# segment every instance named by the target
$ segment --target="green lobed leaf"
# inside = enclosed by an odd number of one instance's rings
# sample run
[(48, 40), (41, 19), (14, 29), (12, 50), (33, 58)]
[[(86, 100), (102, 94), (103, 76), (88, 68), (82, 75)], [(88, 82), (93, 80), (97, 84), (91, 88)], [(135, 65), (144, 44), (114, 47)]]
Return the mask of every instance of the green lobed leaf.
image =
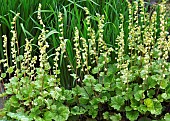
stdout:
[(147, 95), (149, 98), (153, 98), (153, 97), (155, 94), (155, 90), (153, 89), (151, 89), (147, 91)]
[(44, 120), (46, 121), (50, 121), (54, 118), (52, 117), (55, 117), (55, 113), (54, 113), (50, 111), (46, 111), (44, 114)]
[(21, 103), (20, 105), (18, 98), (17, 100), (16, 96), (12, 96), (8, 101), (10, 102), (11, 106), (19, 108), (17, 107), (20, 107)]
[(84, 105), (86, 105), (89, 101), (89, 97), (80, 97), (79, 100), (80, 103)]
[(96, 80), (92, 75), (85, 75), (83, 82), (83, 84), (84, 82), (86, 86), (92, 86), (94, 83), (95, 85), (97, 81)]
[(129, 105), (133, 108), (131, 109), (137, 110), (141, 104), (140, 102), (135, 100), (136, 99), (131, 99), (131, 105)]
[(160, 88), (163, 89), (165, 89), (166, 88), (168, 84), (168, 80), (164, 79), (162, 80), (161, 80), (160, 84)]
[(100, 69), (99, 67), (95, 67), (92, 69), (92, 73), (95, 74), (99, 73)]
[(60, 103), (51, 107), (53, 107), (54, 114), (55, 112), (55, 117), (52, 118), (56, 121), (66, 121), (68, 119), (70, 112), (68, 107), (63, 105), (64, 104), (60, 104)]
[(38, 106), (34, 106), (31, 110), (30, 108), (30, 112), (29, 117), (34, 118), (41, 114), (40, 107)]
[(8, 69), (7, 67), (7, 72), (10, 74), (14, 72), (13, 68), (14, 69), (13, 67), (9, 67)]
[(18, 57), (17, 55), (16, 61), (19, 62), (23, 60), (24, 56), (23, 55), (19, 55)]
[(99, 98), (93, 98), (90, 102), (90, 103), (94, 110), (97, 110), (98, 109), (98, 105), (100, 101)]
[(98, 110), (93, 108), (94, 107), (91, 107), (88, 112), (88, 114), (92, 116), (92, 118), (96, 118), (97, 114), (98, 114)]
[(109, 120), (109, 116), (110, 118), (109, 113), (108, 111), (103, 113), (103, 117), (104, 119)]
[(153, 100), (149, 98), (148, 98), (144, 100), (144, 104), (149, 108), (153, 108), (154, 106)]
[(170, 114), (168, 113), (166, 113), (164, 117), (165, 121), (170, 121)]
[(129, 106), (126, 106), (125, 109), (127, 111), (131, 111), (133, 109)]
[(82, 107), (74, 106), (71, 110), (71, 114), (76, 115), (80, 115), (85, 113), (87, 111)]
[(7, 115), (12, 118), (20, 121), (31, 121), (32, 119), (25, 115), (26, 114), (20, 113), (16, 113), (8, 112)]
[(110, 115), (110, 120), (113, 121), (120, 121), (121, 119), (122, 118), (120, 113), (112, 115)]
[(121, 107), (124, 103), (124, 98), (120, 96), (113, 96), (115, 97), (111, 97), (111, 101), (110, 106), (114, 108), (115, 109), (120, 110)]
[(97, 84), (94, 86), (94, 90), (98, 92), (102, 92), (103, 86), (101, 84)]
[(156, 100), (154, 100), (154, 109), (151, 110), (151, 114), (160, 115), (162, 112), (163, 107), (162, 106), (160, 102)]
[(104, 64), (102, 63), (101, 65), (100, 62), (97, 66), (92, 69), (92, 74), (96, 74), (100, 72), (99, 71), (103, 68)]
[(134, 96), (137, 101), (139, 101), (144, 98), (144, 90), (137, 90), (139, 91), (135, 92)]
[(134, 121), (137, 120), (138, 116), (139, 116), (139, 112), (137, 111), (128, 111), (126, 112), (126, 116), (130, 121)]
[(167, 93), (162, 93), (161, 96), (163, 99), (168, 99), (168, 97)]
[(115, 74), (117, 72), (117, 68), (115, 64), (109, 64), (108, 67), (107, 75), (109, 76)]
[(147, 86), (148, 84), (149, 89), (152, 88), (154, 88), (157, 83), (153, 76), (149, 77), (151, 76), (149, 76), (146, 82)]
[(1, 73), (1, 77), (4, 78), (6, 77), (6, 73)]

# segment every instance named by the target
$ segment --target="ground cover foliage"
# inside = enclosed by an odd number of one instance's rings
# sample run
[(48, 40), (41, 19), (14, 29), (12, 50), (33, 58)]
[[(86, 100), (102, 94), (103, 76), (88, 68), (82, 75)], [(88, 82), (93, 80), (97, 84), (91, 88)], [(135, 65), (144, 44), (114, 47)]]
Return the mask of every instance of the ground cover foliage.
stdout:
[[(116, 2), (106, 1), (104, 11), (99, 11), (98, 7), (99, 3), (92, 1), (88, 1), (86, 7), (82, 7), (82, 3), (70, 1), (68, 5), (58, 10), (54, 10), (52, 6), (50, 9), (43, 9), (41, 4), (38, 5), (38, 10), (33, 13), (38, 16), (35, 20), (31, 15), (29, 19), (37, 26), (32, 28), (38, 31), (33, 35), (30, 30), (25, 28), (25, 24), (19, 23), (22, 19), (21, 14), (10, 11), (15, 15), (9, 24), (9, 28), (2, 31), (2, 37), (1, 65), (1, 81), (8, 80), (4, 85), (6, 90), (0, 97), (8, 97), (4, 107), (0, 112), (1, 120), (42, 121), (66, 121), (84, 120), (99, 121), (120, 121), (128, 120), (133, 121), (137, 120), (142, 121), (170, 121), (170, 115), (169, 113), (170, 109), (169, 103), (170, 99), (170, 64), (168, 59), (168, 55), (170, 50), (170, 37), (168, 31), (168, 25), (166, 13), (165, 1), (158, 3), (157, 6), (147, 6), (143, 0), (131, 2), (128, 1)], [(2, 16), (2, 29), (9, 20)], [(3, 33), (10, 28), (10, 36)], [(20, 35), (26, 40), (21, 44), (21, 40)], [(114, 11), (112, 14), (115, 18), (110, 15), (110, 8)], [(95, 4), (95, 8), (90, 8), (91, 4)], [(25, 34), (18, 35), (18, 32)], [(22, 31), (18, 30), (20, 26)], [(122, 4), (125, 7), (121, 8)]]

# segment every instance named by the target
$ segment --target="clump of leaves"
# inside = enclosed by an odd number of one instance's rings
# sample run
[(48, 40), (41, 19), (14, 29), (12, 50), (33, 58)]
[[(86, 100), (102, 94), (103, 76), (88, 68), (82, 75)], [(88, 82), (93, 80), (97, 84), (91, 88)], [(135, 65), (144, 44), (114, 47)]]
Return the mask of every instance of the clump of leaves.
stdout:
[[(132, 121), (139, 120), (169, 120), (169, 113), (167, 113), (170, 107), (168, 105), (170, 97), (169, 93), (170, 87), (170, 64), (167, 60), (170, 49), (170, 36), (167, 35), (165, 13), (165, 6), (162, 2), (157, 9), (159, 13), (155, 11), (151, 16), (145, 10), (145, 5), (143, 0), (142, 0), (132, 2), (132, 4), (127, 0), (128, 6), (129, 17), (128, 24), (128, 39), (124, 28), (126, 23), (124, 15), (120, 14), (120, 25), (119, 27), (120, 33), (115, 42), (116, 45), (114, 49), (106, 44), (103, 38), (104, 16), (102, 15), (91, 16), (87, 8), (84, 8), (87, 16), (84, 22), (88, 35), (85, 39), (79, 32), (77, 26), (75, 29), (73, 41), (74, 47), (72, 52), (75, 54), (75, 61), (71, 60), (67, 68), (75, 80), (76, 86), (69, 90), (60, 87), (60, 70), (58, 67), (59, 56), (64, 56), (67, 60), (71, 55), (68, 48), (70, 41), (63, 38), (63, 28), (61, 23), (60, 28), (60, 46), (55, 49), (54, 60), (54, 68), (51, 67), (48, 61), (47, 48), (49, 47), (46, 39), (47, 31), (39, 13), (38, 18), (42, 27), (42, 32), (39, 37), (38, 48), (39, 46), (40, 53), (39, 57), (34, 57), (31, 56), (31, 41), (27, 41), (25, 53), (23, 56), (17, 54), (17, 52), (13, 52), (14, 66), (9, 67), (6, 59), (0, 60), (7, 65), (7, 72), (1, 75), (1, 80), (8, 75), (10, 76), (10, 83), (5, 84), (6, 90), (4, 94), (9, 96), (4, 109), (5, 115), (4, 119), (29, 120), (58, 120), (62, 121), (67, 120), (109, 120), (113, 121), (128, 120)], [(90, 22), (92, 18), (98, 22), (98, 29), (97, 33), (92, 29)], [(110, 63), (112, 62), (110, 57), (111, 53), (115, 54), (116, 63)], [(40, 62), (39, 68), (35, 68), (34, 65), (37, 59), (38, 58)], [(13, 39), (13, 50), (16, 50), (16, 38)], [(61, 22), (62, 18), (58, 21)], [(14, 35), (16, 34), (13, 30)], [(61, 13), (59, 15), (61, 18)]]
[(8, 95), (12, 95), (10, 97), (5, 104), (6, 118), (9, 119), (9, 117), (13, 119), (24, 121), (25, 120), (41, 120), (39, 121), (46, 120), (56, 120), (65, 121), (68, 117), (70, 112), (68, 107), (63, 104), (65, 97), (63, 94), (63, 90), (56, 85), (57, 81), (55, 77), (47, 74), (45, 71), (40, 68), (36, 68), (36, 74), (35, 78), (37, 78), (33, 81), (27, 76), (26, 76), (19, 78), (15, 76), (10, 79), (10, 83), (4, 85), (7, 89), (5, 93)]
[[(24, 55), (18, 55), (17, 44), (17, 33), (15, 30), (15, 23), (17, 18), (19, 14), (14, 18), (12, 30), (13, 35), (11, 43), (13, 63), (13, 66), (9, 66), (8, 60), (8, 56), (6, 51), (5, 52), (6, 58), (1, 60), (1, 61), (7, 69), (6, 73), (1, 73), (1, 81), (9, 75), (9, 83), (4, 84), (5, 88), (5, 93), (1, 95), (9, 97), (5, 104), (5, 107), (3, 111), (4, 115), (4, 120), (8, 120), (12, 119), (24, 121), (27, 120), (27, 121), (36, 120), (40, 121), (47, 120), (57, 120), (64, 121), (68, 119), (70, 111), (68, 106), (64, 105), (65, 98), (63, 89), (59, 87), (59, 79), (54, 74), (50, 76), (49, 72), (51, 67), (50, 66), (47, 57), (47, 53), (46, 49), (48, 48), (48, 44), (46, 41), (46, 33), (45, 26), (42, 21), (40, 12), (38, 13), (38, 18), (42, 27), (42, 32), (39, 36), (38, 46), (40, 52), (39, 57), (35, 56), (31, 57), (32, 47), (32, 40), (26, 39), (25, 50)], [(38, 57), (39, 58), (40, 64), (39, 68), (35, 68), (36, 62)], [(4, 45), (6, 44), (7, 37), (4, 35)], [(39, 11), (41, 10), (41, 5), (39, 5)], [(6, 50), (6, 46), (3, 47)]]

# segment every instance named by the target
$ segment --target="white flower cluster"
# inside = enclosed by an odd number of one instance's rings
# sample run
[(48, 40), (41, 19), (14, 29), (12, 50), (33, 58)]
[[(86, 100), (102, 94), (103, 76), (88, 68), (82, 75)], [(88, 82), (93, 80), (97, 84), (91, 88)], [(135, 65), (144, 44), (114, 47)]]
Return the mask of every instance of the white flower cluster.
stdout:
[(3, 66), (5, 67), (9, 67), (8, 59), (7, 50), (7, 36), (5, 35), (1, 36), (4, 38), (3, 43), (3, 47), (4, 49), (3, 50), (5, 58), (5, 59), (0, 60), (3, 61), (4, 65)]
[(120, 14), (120, 18), (122, 21), (122, 22), (119, 26), (120, 31), (120, 35), (117, 37), (116, 42), (118, 45), (118, 47), (114, 49), (116, 49), (116, 54), (118, 55), (117, 60), (118, 64), (117, 67), (121, 69), (122, 67), (124, 56), (125, 55), (124, 52), (124, 47), (125, 45), (124, 40), (124, 36), (123, 23), (124, 19), (122, 14)]
[(102, 52), (107, 50), (107, 46), (104, 40), (103, 41), (103, 36), (104, 28), (103, 30), (104, 26), (104, 20), (105, 18), (103, 14), (101, 17), (101, 15), (97, 13), (96, 15), (99, 20), (98, 21), (98, 32), (99, 36), (98, 41), (98, 48), (99, 50), (97, 51)]
[[(87, 33), (89, 38), (88, 39), (88, 45), (87, 45), (89, 50), (90, 58), (90, 59), (92, 62), (90, 63), (94, 64), (96, 62), (97, 64), (98, 60), (98, 55), (96, 46), (97, 46), (96, 42), (96, 38), (95, 31), (91, 26), (90, 19), (91, 18), (89, 10), (85, 7), (84, 7), (87, 17), (85, 19), (87, 26)], [(91, 67), (90, 65), (88, 68), (88, 71)]]
[(41, 31), (41, 33), (38, 38), (38, 42), (40, 53), (39, 57), (40, 67), (46, 69), (44, 70), (49, 70), (50, 69), (50, 65), (47, 58), (47, 54), (46, 51), (48, 47), (49, 49), (49, 45), (47, 41), (46, 40), (46, 32), (48, 32), (48, 30), (45, 30), (45, 26), (42, 20), (41, 15), (41, 4), (39, 4), (38, 11), (38, 18), (40, 23), (43, 27)]
[[(89, 62), (88, 58), (89, 56), (88, 55), (88, 51), (92, 48), (90, 46), (92, 42), (90, 41), (92, 41), (90, 37), (91, 26), (90, 25), (90, 12), (89, 11), (85, 6), (84, 9), (86, 13), (87, 17), (86, 16), (85, 20), (87, 27), (88, 37), (89, 35), (88, 41), (84, 38), (82, 37), (80, 38), (82, 45), (81, 49), (82, 57), (83, 60), (82, 67), (81, 71), (84, 72), (84, 71), (89, 73), (89, 69), (92, 67), (88, 65), (88, 60)], [(88, 48), (88, 44), (89, 42), (89, 46)]]
[(60, 74), (60, 70), (58, 68), (58, 64), (60, 52), (60, 46), (54, 50), (56, 51), (55, 54), (54, 61), (53, 72), (56, 78), (58, 77), (58, 74)]
[(36, 75), (34, 75), (35, 71), (35, 65), (37, 60), (37, 56), (32, 57), (31, 55), (32, 51), (32, 47), (31, 42), (32, 44), (33, 39), (29, 40), (26, 38), (25, 40), (26, 42), (24, 50), (24, 54), (23, 61), (21, 63), (21, 69), (22, 73), (27, 74), (32, 78)]
[(61, 53), (65, 53), (66, 49), (66, 43), (64, 39), (64, 37), (63, 30), (64, 32), (63, 27), (63, 20), (62, 22), (63, 19), (62, 14), (60, 11), (58, 17), (59, 18), (58, 23), (59, 21), (59, 33), (60, 31), (59, 36), (60, 43)]
[[(58, 63), (60, 54), (61, 55), (64, 55), (65, 58), (66, 54), (65, 56), (66, 48), (66, 39), (64, 39), (64, 35), (63, 30), (64, 32), (63, 27), (63, 19), (62, 14), (60, 11), (58, 16), (59, 30), (59, 37), (60, 43), (59, 48), (58, 46), (55, 50), (55, 56), (53, 60), (54, 60), (53, 72), (55, 76), (56, 79), (60, 73), (60, 69), (57, 67), (59, 67)], [(58, 80), (58, 84), (60, 85), (60, 81), (59, 83), (60, 80)]]
[(117, 37), (116, 42), (118, 45), (118, 47), (116, 49), (116, 53), (118, 57), (117, 58), (117, 66), (120, 70), (120, 75), (121, 73), (120, 77), (123, 83), (128, 83), (129, 73), (128, 64), (129, 66), (129, 61), (125, 61), (124, 59), (125, 55), (125, 50), (124, 52), (125, 48), (124, 36), (124, 32), (123, 27), (124, 18), (122, 14), (120, 14), (120, 18), (122, 22), (120, 23), (119, 27), (120, 31), (120, 35)]
[(91, 59), (92, 61), (93, 59), (92, 64), (93, 64), (98, 61), (97, 51), (96, 48), (97, 50), (96, 45), (97, 45), (96, 42), (95, 31), (90, 27), (91, 28), (89, 32), (89, 36), (91, 37), (89, 40), (89, 47)]
[(166, 30), (167, 21), (165, 21), (166, 19), (165, 15), (166, 17), (166, 11), (165, 13), (166, 9), (165, 4), (161, 4), (160, 7), (160, 30), (161, 30), (160, 34), (160, 38), (158, 40), (158, 49), (162, 51), (164, 53), (160, 53), (160, 58), (158, 59), (160, 59), (162, 55), (164, 59), (167, 60), (168, 58), (168, 47), (169, 49), (168, 45), (168, 41), (166, 41), (166, 36), (167, 38), (168, 32)]
[(11, 43), (11, 49), (12, 61), (14, 66), (12, 67), (17, 67), (17, 61), (16, 63), (17, 53), (17, 49), (18, 43), (17, 38), (16, 25), (16, 21), (18, 17), (20, 14), (21, 13), (17, 13), (15, 17), (14, 17), (12, 22), (10, 23), (12, 24), (11, 29), (12, 36)]
[(79, 38), (79, 31), (77, 27), (75, 27), (75, 34), (73, 42), (74, 42), (74, 48), (76, 55), (75, 55), (77, 66), (76, 64), (76, 69), (80, 68), (81, 66), (81, 54), (79, 53), (81, 53), (80, 49)]
[[(168, 36), (167, 29), (166, 27), (167, 23), (165, 15), (166, 15), (165, 1), (164, 1), (159, 5), (160, 10), (159, 14), (155, 11), (153, 12), (151, 16), (147, 13), (145, 9), (144, 0), (134, 1), (133, 4), (133, 9), (131, 3), (127, 0), (129, 13), (129, 25), (128, 27), (129, 31), (128, 44), (129, 54), (131, 58), (130, 61), (131, 62), (124, 60), (124, 52), (125, 48), (124, 47), (124, 37), (123, 26), (124, 25), (120, 24), (120, 34), (117, 38), (116, 42), (118, 43), (118, 48), (116, 48), (116, 49), (118, 56), (117, 60), (118, 64), (118, 68), (120, 68), (120, 72), (122, 81), (124, 81), (124, 83), (128, 83), (128, 76), (132, 75), (131, 74), (131, 71), (129, 69), (136, 61), (140, 62), (142, 64), (142, 68), (139, 73), (140, 73), (141, 77), (143, 80), (147, 80), (149, 75), (153, 60), (152, 60), (154, 55), (153, 55), (155, 51), (158, 52), (158, 60), (164, 61), (160, 66), (162, 67), (162, 71), (161, 69), (163, 75), (159, 75), (165, 78), (165, 73), (168, 71), (165, 69), (165, 65), (167, 65), (168, 54), (170, 50), (170, 37)], [(160, 16), (160, 29), (158, 30), (157, 31), (158, 19), (158, 15), (161, 15)], [(160, 35), (156, 35), (160, 32)], [(121, 15), (120, 18), (122, 18)]]

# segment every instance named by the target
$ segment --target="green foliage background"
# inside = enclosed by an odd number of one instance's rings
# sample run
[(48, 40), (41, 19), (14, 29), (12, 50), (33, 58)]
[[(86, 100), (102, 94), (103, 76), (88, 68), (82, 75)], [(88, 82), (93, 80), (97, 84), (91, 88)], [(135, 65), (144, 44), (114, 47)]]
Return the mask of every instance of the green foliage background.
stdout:
[[(107, 0), (103, 1), (99, 0), (93, 0), (95, 1), (89, 0), (85, 1), (57, 0), (59, 1), (54, 0), (32, 1), (27, 0), (3, 1), (1, 0), (0, 2), (2, 6), (0, 9), (1, 14), (0, 19), (1, 26), (0, 29), (0, 58), (4, 58), (3, 54), (2, 45), (2, 35), (7, 35), (9, 39), (8, 40), (9, 43), (11, 36), (10, 31), (12, 19), (16, 13), (20, 13), (20, 16), (16, 23), (17, 33), (17, 37), (19, 41), (20, 54), (23, 54), (24, 50), (25, 38), (34, 38), (33, 44), (37, 44), (37, 39), (40, 32), (41, 25), (37, 21), (37, 13), (38, 3), (42, 3), (42, 17), (43, 21), (46, 26), (50, 31), (55, 31), (53, 30), (59, 31), (58, 22), (58, 11), (64, 13), (63, 17), (64, 21), (64, 38), (71, 40), (73, 37), (74, 27), (77, 26), (80, 31), (80, 33), (83, 37), (87, 38), (87, 32), (85, 27), (83, 27), (83, 20), (85, 17), (83, 10), (83, 7), (87, 7), (92, 15), (94, 15), (97, 13), (104, 14), (106, 18), (105, 17), (104, 37), (107, 44), (114, 46), (115, 41), (116, 37), (119, 32), (118, 25), (119, 27), (119, 13), (126, 15), (127, 11), (126, 12), (127, 7), (125, 1), (113, 0), (115, 1)], [(53, 51), (60, 43), (58, 34), (52, 34), (48, 39), (50, 47), (48, 54), (51, 55)], [(73, 81), (70, 77), (64, 75), (69, 75), (69, 72), (65, 71), (65, 72), (61, 71), (61, 78), (63, 86), (69, 88), (73, 86)], [(67, 62), (66, 60), (59, 64), (62, 66), (59, 68), (66, 68)], [(32, 55), (38, 55), (38, 50), (35, 46)], [(95, 21), (92, 24), (92, 25), (96, 31), (97, 25)], [(10, 47), (8, 43), (8, 53), (10, 56)], [(9, 58), (10, 65), (13, 61)], [(52, 65), (51, 57), (49, 60)], [(74, 60), (73, 57), (69, 59)], [(6, 70), (3, 68), (4, 72)]]
[[(169, 25), (168, 16), (165, 17), (165, 11), (161, 11), (162, 3), (158, 6), (147, 4), (142, 10), (142, 3), (138, 4), (136, 1), (131, 4), (124, 0), (87, 0), (73, 1), (69, 0), (65, 1), (61, 0), (56, 1), (54, 0), (33, 1), (23, 0), (9, 1), (0, 1), (2, 6), (0, 12), (0, 43), (1, 81), (8, 80), (5, 84), (6, 91), (0, 97), (9, 96), (4, 108), (0, 113), (5, 120), (49, 121), (54, 120), (58, 121), (73, 120), (104, 120), (113, 121), (128, 120), (132, 121), (137, 120), (151, 120), (168, 121), (170, 118), (169, 110), (170, 94), (170, 63), (168, 62), (167, 55), (169, 52), (169, 37), (167, 32)], [(34, 73), (26, 72), (32, 63), (24, 70), (21, 65), (25, 58), (25, 50), (27, 43), (32, 49), (29, 55), (32, 60), (34, 56), (44, 55), (46, 58), (43, 67), (40, 67), (41, 60), (36, 61)], [(11, 32), (13, 24), (14, 29), (17, 33), (17, 40), (19, 44), (19, 51), (16, 58), (16, 68), (13, 68), (12, 46), (10, 42), (13, 36)], [(9, 68), (4, 67), (2, 60), (5, 59), (3, 48), (4, 39), (1, 35), (7, 35), (7, 51), (9, 64)], [(89, 36), (89, 28), (95, 32), (95, 42), (91, 43), (87, 40), (94, 36)], [(45, 41), (41, 42), (42, 46), (37, 43), (41, 40), (40, 36), (44, 32), (41, 30), (48, 30), (45, 34)], [(77, 50), (80, 51), (81, 67), (77, 67)], [(39, 12), (41, 13), (43, 23), (42, 25), (36, 17)], [(57, 48), (61, 46), (59, 57), (59, 61), (54, 59), (58, 53)], [(46, 44), (45, 42), (49, 43), (49, 48), (45, 48), (45, 53), (40, 52)], [(20, 15), (14, 24), (11, 23), (18, 12)], [(97, 51), (97, 57), (90, 54), (90, 50)], [(53, 72), (56, 60), (59, 69)], [(41, 11), (37, 11), (39, 2), (42, 4)], [(87, 7), (90, 13), (87, 14), (84, 7)], [(26, 41), (26, 37), (28, 40), (33, 39), (31, 44)], [(102, 47), (98, 44), (102, 37)], [(88, 16), (90, 16), (90, 25), (87, 21)], [(94, 44), (97, 49), (89, 48)], [(62, 22), (59, 16), (60, 12), (62, 13)], [(89, 61), (84, 67), (85, 59)], [(84, 53), (87, 52), (86, 58), (83, 58)], [(65, 41), (60, 40), (61, 34)], [(143, 16), (146, 21), (141, 21)], [(72, 67), (70, 72), (68, 65)], [(60, 29), (63, 24), (63, 30)], [(65, 50), (63, 53), (62, 46)], [(104, 20), (100, 15), (104, 16)], [(83, 68), (91, 68), (86, 70)], [(103, 25), (102, 28), (99, 24)], [(85, 41), (83, 44), (83, 38)]]

